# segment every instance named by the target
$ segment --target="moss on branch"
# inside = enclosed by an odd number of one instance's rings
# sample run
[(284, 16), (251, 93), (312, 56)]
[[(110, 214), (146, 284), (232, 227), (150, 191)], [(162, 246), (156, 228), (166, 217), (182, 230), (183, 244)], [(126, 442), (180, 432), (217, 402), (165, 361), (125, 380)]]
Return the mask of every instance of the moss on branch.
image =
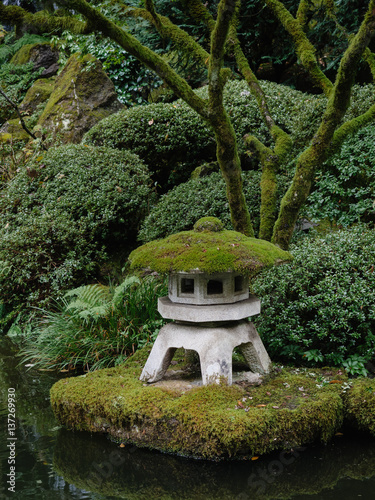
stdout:
[(149, 0), (146, 3), (147, 10), (140, 8), (133, 8), (123, 4), (118, 4), (125, 16), (137, 18), (140, 17), (146, 20), (151, 24), (153, 24), (161, 36), (161, 37), (170, 39), (179, 49), (188, 54), (192, 54), (206, 66), (209, 58), (209, 53), (205, 50), (186, 32), (178, 26), (171, 22), (168, 18), (157, 13), (153, 3)]
[(335, 153), (349, 135), (353, 135), (363, 127), (368, 124), (375, 120), (375, 105), (373, 105), (363, 114), (345, 123), (335, 131), (328, 153), (328, 156)]
[(324, 74), (320, 69), (317, 62), (315, 54), (315, 49), (306, 36), (299, 21), (295, 19), (279, 0), (265, 0), (267, 5), (289, 34), (293, 40), (296, 50), (296, 52), (302, 64), (309, 73), (313, 80), (323, 91), (328, 96), (332, 89), (332, 83)]
[(34, 28), (40, 33), (52, 32), (56, 33), (60, 33), (66, 29), (75, 33), (86, 33), (88, 29), (87, 23), (68, 16), (55, 16), (45, 11), (41, 11), (34, 14), (25, 10), (21, 7), (10, 5), (11, 6), (6, 6), (1, 3), (0, 6), (0, 19), (2, 23), (11, 25), (16, 27), (16, 29), (25, 28)]
[(368, 65), (370, 69), (374, 83), (375, 81), (375, 54), (367, 47), (364, 53), (364, 58)]
[(209, 97), (209, 122), (214, 130), (217, 147), (217, 158), (221, 171), (226, 183), (227, 193), (233, 226), (237, 231), (253, 237), (254, 233), (242, 187), (241, 168), (235, 133), (228, 115), (223, 104), (223, 90), (227, 79), (228, 69), (223, 67), (225, 48), (231, 22), (235, 14), (236, 0), (220, 0), (217, 19), (211, 35), (211, 50), (208, 74), (209, 85), (208, 89)]
[(249, 135), (245, 137), (246, 144), (257, 153), (262, 167), (261, 186), (260, 226), (259, 233), (259, 238), (270, 241), (272, 236), (274, 224), (276, 219), (277, 195), (277, 189), (278, 185), (276, 176), (279, 166), (279, 159), (272, 149), (266, 146), (254, 136)]
[(208, 75), (209, 85), (210, 107), (211, 112), (219, 107), (223, 109), (222, 94), (225, 82), (222, 77), (221, 71), (223, 66), (225, 47), (229, 31), (230, 24), (235, 12), (235, 0), (221, 0), (219, 4), (217, 18), (214, 29), (211, 35), (211, 50)]
[(297, 10), (296, 19), (300, 25), (302, 29), (306, 29), (311, 16), (309, 15), (312, 9), (313, 5), (311, 0), (301, 0)]
[[(299, 212), (310, 193), (316, 168), (324, 161), (332, 150), (332, 141), (338, 145), (348, 133), (370, 120), (374, 112), (373, 107), (366, 113), (360, 117), (351, 121), (337, 129), (349, 105), (351, 90), (359, 61), (375, 32), (375, 0), (371, 0), (367, 12), (358, 32), (352, 39), (341, 60), (334, 86), (329, 96), (327, 107), (322, 119), (321, 124), (308, 149), (303, 152), (298, 160), (295, 174), (290, 187), (282, 200), (278, 219), (275, 225), (272, 241), (282, 248), (287, 249), (292, 236)], [(277, 2), (277, 0), (265, 0), (269, 2)]]
[(221, 172), (226, 183), (227, 194), (233, 227), (238, 231), (248, 236), (254, 236), (254, 232), (242, 187), (241, 167), (236, 138), (233, 127), (224, 108), (222, 110), (218, 109), (210, 118), (214, 130), (217, 147), (216, 153)]
[(196, 20), (205, 24), (211, 33), (215, 29), (215, 20), (209, 12), (204, 4), (199, 0), (182, 0), (183, 4), (186, 6), (189, 11), (191, 16)]

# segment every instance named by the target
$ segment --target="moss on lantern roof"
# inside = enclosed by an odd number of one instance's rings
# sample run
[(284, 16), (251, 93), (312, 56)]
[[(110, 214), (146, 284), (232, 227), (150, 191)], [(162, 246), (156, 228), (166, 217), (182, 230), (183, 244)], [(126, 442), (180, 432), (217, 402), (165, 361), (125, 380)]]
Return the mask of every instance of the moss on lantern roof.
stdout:
[(213, 217), (205, 217), (197, 222), (192, 231), (184, 231), (170, 236), (161, 240), (156, 240), (143, 245), (132, 252), (129, 257), (132, 269), (148, 269), (162, 273), (167, 273), (183, 271), (199, 271), (211, 274), (221, 272), (235, 271), (246, 275), (253, 276), (263, 268), (291, 260), (291, 254), (264, 240), (248, 237), (236, 231), (223, 230), (221, 221)]

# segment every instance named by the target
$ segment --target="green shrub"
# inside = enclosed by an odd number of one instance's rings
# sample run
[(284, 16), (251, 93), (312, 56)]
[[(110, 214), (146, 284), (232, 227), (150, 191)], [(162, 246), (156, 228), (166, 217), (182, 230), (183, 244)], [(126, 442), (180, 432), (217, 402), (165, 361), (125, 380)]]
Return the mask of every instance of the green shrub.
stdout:
[[(215, 159), (216, 149), (213, 133), (203, 120), (183, 102), (179, 100), (172, 103), (152, 104), (121, 111), (99, 122), (83, 137), (83, 143), (131, 150), (140, 156), (150, 168), (155, 180), (165, 188), (186, 181), (194, 168), (205, 161), (209, 162)], [(321, 95), (310, 95), (279, 84), (263, 81), (262, 86), (268, 98), (269, 107), (277, 124), (290, 133), (294, 143), (293, 148), (289, 156), (289, 161), (306, 147), (317, 129), (326, 104), (326, 98)], [(233, 124), (238, 140), (242, 166), (245, 170), (257, 168), (257, 164), (247, 152), (243, 140), (244, 134), (253, 133), (268, 145), (272, 143), (270, 135), (262, 120), (256, 104), (250, 93), (247, 84), (243, 81), (230, 81), (225, 87), (224, 102)], [(372, 84), (362, 87), (355, 87), (351, 106), (348, 111), (347, 118), (355, 117), (375, 101)], [(203, 97), (207, 97), (207, 86), (195, 91)]]
[[(99, 122), (83, 137), (83, 143), (131, 150), (140, 156), (146, 163), (154, 175), (154, 179), (165, 188), (187, 180), (195, 167), (205, 161), (215, 160), (216, 147), (213, 133), (209, 127), (187, 104), (180, 100), (172, 103), (159, 103), (121, 111)], [(301, 93), (287, 87), (268, 82), (262, 82), (270, 103), (276, 122), (291, 133), (295, 142), (295, 150), (299, 150), (306, 144), (315, 131), (325, 103), (325, 98)], [(239, 148), (243, 169), (255, 168), (258, 164), (248, 155), (242, 138), (247, 133), (255, 133), (258, 138), (268, 144), (272, 143), (267, 129), (262, 120), (255, 101), (251, 96), (245, 81), (232, 81), (226, 85), (224, 98), (225, 104), (234, 126), (239, 143)], [(203, 97), (207, 97), (207, 87), (195, 91)]]
[(271, 357), (275, 360), (302, 361), (302, 356), (311, 363), (334, 365), (346, 364), (347, 368), (353, 368), (356, 360), (356, 369), (360, 369), (358, 359), (369, 360), (375, 356), (375, 231), (361, 225), (351, 229), (330, 233), (323, 237), (306, 238), (290, 249), (294, 257), (293, 262), (271, 269), (261, 274), (254, 284), (254, 291), (262, 299), (262, 314), (256, 321), (260, 333)]
[(0, 201), (0, 260), (6, 263), (8, 270), (6, 274), (0, 274), (0, 301), (15, 306), (20, 303), (41, 306), (63, 290), (88, 280), (95, 276), (106, 255), (121, 251), (125, 252), (134, 246), (135, 235), (146, 208), (150, 182), (147, 170), (138, 157), (128, 152), (76, 145), (68, 145), (48, 151), (31, 162), (14, 177), (1, 192)]
[(342, 226), (348, 226), (360, 221), (366, 222), (375, 221), (375, 134), (374, 125), (371, 124), (346, 140), (338, 153), (324, 164), (321, 170), (317, 175), (314, 190), (307, 201), (306, 213), (308, 217), (315, 221), (326, 219)]
[(167, 104), (160, 103), (134, 107), (130, 109), (121, 111), (101, 121), (90, 130), (84, 137), (82, 142), (86, 144), (103, 145), (108, 147), (129, 150), (140, 156), (149, 167), (154, 176), (154, 180), (164, 188), (171, 184), (169, 180), (175, 169), (185, 170), (181, 177), (181, 181), (186, 181), (194, 168), (201, 162), (197, 163), (198, 158), (214, 158), (216, 149), (214, 139), (208, 126), (187, 105), (180, 102)]
[(167, 294), (167, 286), (165, 280), (149, 276), (141, 280), (135, 277), (129, 277), (114, 289), (98, 284), (82, 286), (67, 293), (60, 303), (59, 310), (55, 312), (45, 311), (40, 325), (32, 330), (26, 339), (27, 345), (21, 353), (24, 361), (31, 361), (39, 367), (61, 369), (83, 368), (87, 370), (93, 370), (117, 365), (149, 341), (154, 339), (164, 322), (157, 310), (157, 298)]
[[(151, 211), (142, 224), (138, 237), (143, 243), (165, 237), (171, 234), (192, 229), (196, 221), (203, 217), (210, 216), (218, 217), (223, 223), (226, 229), (233, 229), (230, 219), (229, 207), (226, 195), (225, 182), (220, 172), (216, 172), (208, 176), (190, 180), (176, 187), (161, 197), (158, 203)], [(260, 181), (261, 173), (257, 171), (243, 172), (243, 182), (245, 195), (256, 233), (259, 229), (260, 217)], [(280, 188), (280, 194), (285, 190), (286, 176), (279, 176)]]

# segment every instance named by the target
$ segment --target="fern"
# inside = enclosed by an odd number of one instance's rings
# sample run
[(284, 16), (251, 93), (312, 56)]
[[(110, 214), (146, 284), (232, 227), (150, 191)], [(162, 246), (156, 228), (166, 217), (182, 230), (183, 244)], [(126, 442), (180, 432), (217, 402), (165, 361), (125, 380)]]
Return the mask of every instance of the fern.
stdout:
[(23, 35), (19, 40), (14, 41), (15, 36), (13, 32), (4, 38), (4, 43), (0, 47), (0, 64), (10, 60), (13, 55), (25, 45), (39, 43), (43, 43), (49, 40), (45, 37), (34, 34), (27, 34)]
[(21, 350), (22, 363), (31, 361), (39, 367), (60, 369), (80, 367), (89, 370), (117, 365), (121, 363), (138, 348), (153, 340), (164, 322), (157, 311), (157, 299), (167, 293), (167, 283), (159, 277), (149, 276), (141, 280), (136, 277), (128, 277), (117, 288), (110, 288), (99, 284), (82, 286), (66, 293), (63, 302), (58, 305), (58, 310), (52, 312), (46, 311), (43, 320), (27, 336), (27, 347)]
[(66, 305), (66, 310), (78, 314), (79, 317), (86, 321), (94, 320), (98, 321), (104, 318), (109, 314), (120, 308), (125, 299), (132, 287), (136, 284), (140, 284), (139, 278), (132, 276), (127, 278), (113, 290), (106, 286), (99, 284), (86, 285), (72, 290), (65, 294), (65, 298), (77, 297)]
[(91, 319), (98, 320), (103, 318), (107, 315), (111, 308), (111, 295), (108, 287), (100, 284), (93, 284), (79, 287), (66, 293), (64, 298), (76, 297), (76, 299), (68, 303), (66, 307), (66, 311), (71, 311), (78, 314), (79, 317), (86, 321)]
[(124, 300), (129, 291), (134, 284), (141, 284), (140, 279), (134, 276), (132, 276), (127, 278), (121, 284), (114, 289), (112, 300), (112, 304), (115, 309), (117, 309), (121, 304)]
[(14, 52), (11, 47), (7, 45), (2, 45), (4, 46), (0, 46), (0, 64), (1, 64), (9, 60), (12, 56)]
[(40, 35), (34, 34), (27, 34), (27, 33), (24, 35), (13, 44), (14, 52), (16, 52), (25, 45), (32, 44), (40, 43), (44, 43), (50, 41), (45, 37)]

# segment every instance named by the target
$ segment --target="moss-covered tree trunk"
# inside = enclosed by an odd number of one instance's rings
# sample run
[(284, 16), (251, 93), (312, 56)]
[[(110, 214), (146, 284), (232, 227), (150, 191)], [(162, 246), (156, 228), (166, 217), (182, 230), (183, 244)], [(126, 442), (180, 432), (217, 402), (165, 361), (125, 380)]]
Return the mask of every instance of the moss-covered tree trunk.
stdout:
[(208, 115), (208, 120), (214, 131), (217, 147), (217, 159), (226, 184), (228, 202), (230, 207), (232, 224), (236, 230), (250, 236), (254, 236), (253, 230), (242, 187), (240, 159), (238, 153), (236, 136), (232, 125), (223, 103), (223, 90), (227, 79), (230, 74), (228, 70), (223, 68), (225, 48), (232, 20), (235, 14), (236, 0), (222, 0), (219, 5), (216, 22), (211, 34), (211, 48), (208, 73), (209, 88)]
[(217, 123), (214, 127), (217, 149), (216, 153), (218, 162), (223, 176), (226, 183), (226, 191), (231, 213), (231, 219), (234, 229), (249, 236), (254, 236), (254, 233), (242, 188), (241, 167), (240, 158), (238, 154), (236, 138), (233, 127), (225, 113), (223, 116), (214, 117)]
[[(275, 225), (272, 241), (284, 249), (288, 248), (301, 207), (306, 201), (310, 193), (316, 169), (327, 157), (330, 151), (331, 142), (341, 136), (341, 141), (345, 135), (341, 133), (349, 128), (348, 123), (359, 127), (366, 123), (371, 112), (365, 114), (361, 117), (346, 123), (340, 127), (341, 121), (349, 105), (351, 91), (359, 61), (375, 32), (375, 0), (370, 0), (369, 7), (360, 29), (351, 41), (341, 60), (335, 83), (329, 94), (328, 104), (319, 128), (310, 145), (299, 157), (294, 177), (290, 186), (282, 201), (278, 219)], [(274, 3), (280, 3), (273, 0)]]

